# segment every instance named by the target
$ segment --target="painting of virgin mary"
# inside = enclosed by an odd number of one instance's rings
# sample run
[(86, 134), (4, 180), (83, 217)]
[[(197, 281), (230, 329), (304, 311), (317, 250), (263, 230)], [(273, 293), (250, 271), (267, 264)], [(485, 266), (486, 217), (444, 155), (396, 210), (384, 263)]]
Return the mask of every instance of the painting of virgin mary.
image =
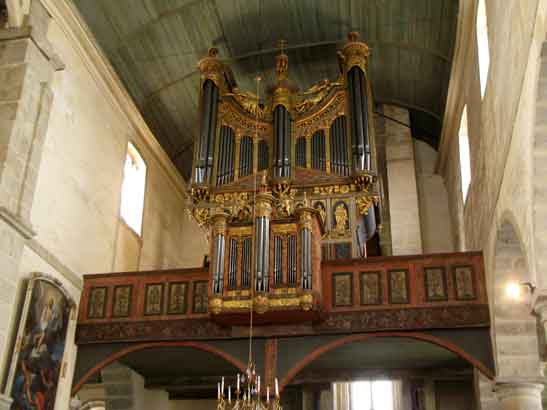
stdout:
[(64, 294), (51, 280), (33, 279), (30, 285), (30, 291), (27, 295), (26, 308), (24, 312), (22, 326), (19, 332), (20, 349), (15, 366), (12, 370), (11, 395), (13, 402), (10, 410), (53, 410), (65, 346), (67, 329), (71, 306)]

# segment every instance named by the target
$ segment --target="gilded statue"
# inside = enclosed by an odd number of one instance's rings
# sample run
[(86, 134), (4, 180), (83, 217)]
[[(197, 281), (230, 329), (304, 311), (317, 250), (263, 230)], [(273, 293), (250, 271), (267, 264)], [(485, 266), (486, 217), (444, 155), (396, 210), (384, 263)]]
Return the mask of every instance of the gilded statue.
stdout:
[[(325, 79), (314, 85), (307, 90), (301, 93), (302, 100), (294, 106), (297, 113), (302, 113), (307, 111), (320, 102), (325, 98), (333, 84), (329, 80)], [(305, 98), (310, 95), (312, 97)]]
[(334, 214), (335, 218), (335, 230), (336, 234), (341, 235), (346, 234), (349, 219), (348, 212), (346, 207), (342, 202), (336, 206)]

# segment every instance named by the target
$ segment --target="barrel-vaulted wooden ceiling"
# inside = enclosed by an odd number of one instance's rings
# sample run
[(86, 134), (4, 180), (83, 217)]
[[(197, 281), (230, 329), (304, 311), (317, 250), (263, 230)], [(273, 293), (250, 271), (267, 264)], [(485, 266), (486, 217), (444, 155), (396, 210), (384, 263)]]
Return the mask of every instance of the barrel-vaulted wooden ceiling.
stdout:
[(229, 60), (240, 89), (255, 90), (254, 78), (259, 71), (265, 77), (264, 86), (272, 82), (276, 40), (283, 39), (288, 41), (290, 79), (302, 90), (325, 78), (336, 78), (338, 70), (336, 50), (343, 45), (348, 31), (358, 31), (371, 48), (370, 75), (375, 101), (399, 105), (410, 108), (414, 132), (434, 143), (439, 133), (447, 93), (456, 29), (459, 0), (73, 0), (157, 138), (185, 178), (190, 174), (193, 142), (198, 130), (197, 112), (198, 108), (199, 80), (195, 65), (211, 46), (217, 47), (221, 58)]

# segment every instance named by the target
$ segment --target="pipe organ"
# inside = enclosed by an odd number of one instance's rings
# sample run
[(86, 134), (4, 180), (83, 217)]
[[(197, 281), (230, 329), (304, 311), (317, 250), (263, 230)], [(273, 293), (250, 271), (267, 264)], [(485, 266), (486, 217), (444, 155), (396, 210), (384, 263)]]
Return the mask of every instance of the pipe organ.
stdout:
[(289, 59), (282, 47), (276, 58), (276, 80), (264, 97), (239, 89), (229, 66), (217, 58), (217, 52), (214, 48), (200, 62), (200, 129), (195, 146), (192, 179), (192, 215), (210, 231), (210, 311), (217, 315), (230, 315), (237, 321), (251, 306), (265, 318), (273, 312), (289, 311), (293, 320), (297, 313), (307, 320), (321, 309), (321, 260), (359, 258), (378, 254), (380, 189), (376, 168), (371, 92), (367, 74), (368, 47), (356, 33), (350, 33), (347, 41), (338, 53), (339, 77), (332, 80), (322, 80), (302, 92), (289, 81)]

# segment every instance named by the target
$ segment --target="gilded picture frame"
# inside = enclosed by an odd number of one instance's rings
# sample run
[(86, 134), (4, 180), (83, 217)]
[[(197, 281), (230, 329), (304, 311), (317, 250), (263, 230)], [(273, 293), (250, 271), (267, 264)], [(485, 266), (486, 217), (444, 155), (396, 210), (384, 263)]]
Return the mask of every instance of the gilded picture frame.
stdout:
[[(76, 314), (76, 305), (60, 281), (42, 273), (34, 273), (27, 283), (23, 307), (21, 313), (15, 346), (6, 384), (5, 395), (13, 399), (11, 409), (35, 409), (35, 403), (39, 401), (44, 408), (54, 408), (64, 370), (63, 363), (66, 363), (66, 346), (70, 325)], [(32, 383), (32, 380), (41, 380), (43, 383)]]
[(145, 288), (144, 315), (148, 316), (151, 315), (159, 315), (163, 314), (164, 287), (163, 283), (146, 283)]

